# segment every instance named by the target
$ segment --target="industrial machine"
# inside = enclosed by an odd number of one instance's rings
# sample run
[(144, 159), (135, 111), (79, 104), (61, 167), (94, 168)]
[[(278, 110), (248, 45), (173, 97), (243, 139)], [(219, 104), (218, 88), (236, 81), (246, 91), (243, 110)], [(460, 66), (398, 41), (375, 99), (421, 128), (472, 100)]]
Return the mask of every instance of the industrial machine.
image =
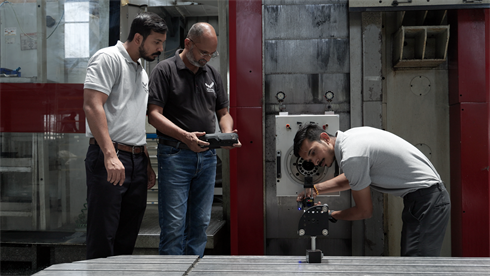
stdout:
[(328, 204), (319, 205), (315, 205), (313, 194), (313, 186), (312, 177), (306, 175), (304, 185), (304, 194), (305, 196), (303, 200), (298, 202), (298, 210), (305, 210), (298, 224), (298, 235), (301, 236), (308, 235), (311, 239), (311, 249), (306, 250), (306, 259), (308, 263), (321, 263), (323, 255), (322, 251), (316, 248), (316, 237), (320, 235), (327, 236), (329, 232), (329, 221), (335, 223), (337, 220), (331, 216)]
[[(306, 124), (318, 124), (330, 135), (334, 135), (339, 129), (339, 115), (331, 113), (322, 115), (290, 115), (286, 112), (282, 112), (276, 116), (276, 150), (277, 164), (276, 179), (277, 189), (276, 194), (278, 197), (287, 196), (297, 196), (298, 192), (302, 191), (304, 183), (306, 177), (311, 176), (313, 183), (318, 183), (334, 177), (337, 167), (334, 163), (331, 168), (323, 167), (317, 167), (301, 158), (294, 156), (293, 147), (293, 140), (296, 133), (300, 127)], [(339, 192), (335, 194), (325, 195), (319, 196), (321, 197), (340, 195)]]
[[(322, 250), (316, 248), (316, 236), (327, 236), (329, 232), (329, 221), (334, 222), (336, 221), (330, 216), (328, 204), (319, 205), (315, 205), (314, 199), (312, 195), (313, 184), (315, 184), (333, 178), (338, 172), (338, 166), (334, 164), (330, 167), (318, 167), (300, 157), (295, 156), (293, 150), (294, 148), (293, 141), (297, 131), (303, 126), (309, 124), (317, 124), (323, 128), (329, 135), (334, 135), (339, 128), (339, 116), (332, 113), (321, 115), (289, 115), (283, 111), (276, 118), (276, 143), (277, 169), (276, 173), (277, 191), (277, 196), (290, 196), (292, 200), (296, 200), (297, 195), (303, 190), (305, 197), (303, 201), (298, 202), (298, 210), (304, 212), (299, 221), (298, 226), (298, 236), (310, 236), (311, 240), (311, 249), (306, 251), (306, 258), (309, 263), (320, 263), (323, 256)], [(327, 195), (322, 195), (318, 197), (339, 196), (339, 193)]]

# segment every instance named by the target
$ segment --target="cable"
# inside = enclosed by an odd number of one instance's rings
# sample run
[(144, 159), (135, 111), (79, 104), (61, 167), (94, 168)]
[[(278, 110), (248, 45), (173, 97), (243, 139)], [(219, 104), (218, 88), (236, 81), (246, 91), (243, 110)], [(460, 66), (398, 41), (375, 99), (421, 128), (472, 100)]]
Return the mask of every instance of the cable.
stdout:
[(58, 23), (55, 28), (51, 33), (46, 39), (49, 39), (53, 33), (54, 33), (61, 22), (64, 16), (64, 8), (63, 11), (61, 18), (60, 18)]
[(81, 212), (78, 216), (75, 221), (77, 229), (78, 228), (86, 228), (87, 226), (87, 216), (84, 212), (88, 210), (87, 203), (85, 203), (84, 202), (83, 207), (80, 211)]

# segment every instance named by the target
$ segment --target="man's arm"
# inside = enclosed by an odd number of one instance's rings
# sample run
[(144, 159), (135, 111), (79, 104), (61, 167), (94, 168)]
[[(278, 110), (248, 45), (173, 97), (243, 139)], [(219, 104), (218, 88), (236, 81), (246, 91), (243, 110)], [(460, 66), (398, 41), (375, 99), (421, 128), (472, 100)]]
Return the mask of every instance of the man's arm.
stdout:
[(319, 193), (320, 194), (330, 193), (335, 192), (349, 190), (350, 188), (349, 182), (347, 178), (346, 179), (345, 174), (340, 174), (338, 176), (320, 183), (316, 184), (315, 183), (315, 187)]
[(201, 145), (206, 147), (209, 143), (201, 140), (197, 137), (205, 135), (205, 132), (188, 132), (182, 129), (166, 118), (163, 114), (163, 108), (157, 105), (149, 104), (148, 109), (148, 119), (150, 124), (152, 125), (162, 133), (185, 143), (192, 151), (197, 152), (201, 152), (207, 150), (207, 148), (202, 148)]
[(145, 152), (144, 154), (146, 155), (148, 162), (147, 169), (147, 173), (148, 181), (147, 188), (148, 190), (152, 188), (155, 184), (156, 180), (156, 175), (151, 165), (151, 159), (150, 161), (148, 150), (146, 146), (145, 147)]
[(94, 137), (101, 149), (104, 155), (104, 162), (108, 177), (107, 176), (107, 181), (115, 185), (122, 185), (125, 179), (125, 168), (118, 158), (117, 154), (109, 134), (105, 111), (103, 107), (108, 97), (108, 95), (98, 91), (90, 89), (84, 89), (84, 101), (83, 108), (91, 131)]
[(226, 107), (216, 111), (216, 113), (217, 117), (222, 134), (223, 133), (232, 133), (233, 131), (233, 119), (229, 113), (227, 107)]
[[(335, 211), (331, 212), (332, 217), (339, 220), (360, 220), (372, 217), (372, 202), (370, 188), (369, 186), (359, 191), (351, 190), (354, 201), (356, 205), (355, 206), (345, 210)], [(328, 180), (315, 185), (316, 190), (321, 194), (343, 191), (351, 189), (350, 188), (349, 182), (344, 173), (337, 176)], [(303, 196), (303, 193), (299, 194), (299, 195), (297, 200), (301, 200)]]
[[(370, 218), (372, 215), (372, 202), (370, 188), (369, 186), (359, 191), (351, 190), (354, 201), (356, 205), (355, 206), (345, 210), (335, 211), (331, 212), (332, 217), (339, 220), (360, 220)], [(322, 194), (335, 192), (349, 190), (350, 188), (349, 182), (344, 173), (338, 176), (323, 182), (314, 185), (319, 194)], [(297, 201), (301, 201), (304, 197), (304, 193), (302, 192), (298, 194)]]
[(331, 214), (335, 219), (340, 220), (360, 220), (370, 218), (372, 214), (373, 209), (370, 188), (369, 186), (361, 190), (357, 191), (352, 190), (352, 195), (356, 206), (343, 210), (337, 211), (333, 211)]
[[(344, 174), (343, 174), (338, 175), (338, 176), (320, 183), (314, 185), (315, 189), (311, 189), (319, 192), (317, 193), (319, 194), (323, 194), (336, 192), (348, 190), (350, 189), (350, 186), (348, 181)], [(304, 196), (304, 191), (303, 191), (298, 194), (297, 201), (299, 201), (303, 200)], [(310, 196), (309, 192), (307, 192), (307, 196)]]
[[(216, 113), (220, 128), (222, 133), (237, 133), (237, 129), (233, 129), (233, 119), (229, 113), (227, 107), (226, 107), (217, 111)], [(238, 143), (235, 144), (231, 147), (223, 147), (221, 148), (227, 149), (231, 149), (237, 147), (241, 147), (242, 145), (238, 139)]]

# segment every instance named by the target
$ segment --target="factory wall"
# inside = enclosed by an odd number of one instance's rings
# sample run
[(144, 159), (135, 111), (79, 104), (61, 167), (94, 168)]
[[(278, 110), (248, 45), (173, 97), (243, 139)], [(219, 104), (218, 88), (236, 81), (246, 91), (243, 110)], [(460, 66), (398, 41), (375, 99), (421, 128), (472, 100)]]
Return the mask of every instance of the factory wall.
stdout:
[[(383, 12), (382, 29), (383, 39), (382, 43), (383, 63), (382, 69), (383, 83), (383, 128), (405, 139), (425, 154), (434, 166), (441, 177), (449, 193), (451, 193), (450, 170), (449, 125), (448, 74), (448, 64), (447, 59), (438, 65), (427, 64), (423, 62), (414, 68), (401, 68), (395, 67), (394, 55), (396, 42), (396, 34), (402, 26), (414, 26), (425, 29), (427, 25), (445, 28), (449, 26), (445, 17), (438, 23), (428, 22), (427, 18), (432, 18), (440, 11), (428, 11), (425, 22), (413, 23), (406, 19), (416, 19), (415, 13), (403, 12), (405, 21), (400, 20), (400, 12)], [(387, 232), (386, 242), (388, 255), (399, 255), (402, 222), (400, 215), (403, 209), (402, 198), (386, 195), (385, 200), (385, 220)], [(442, 256), (451, 256), (451, 228), (449, 222), (442, 250)], [(425, 51), (434, 51), (435, 47), (428, 42)], [(404, 47), (405, 52), (410, 49), (410, 44)]]

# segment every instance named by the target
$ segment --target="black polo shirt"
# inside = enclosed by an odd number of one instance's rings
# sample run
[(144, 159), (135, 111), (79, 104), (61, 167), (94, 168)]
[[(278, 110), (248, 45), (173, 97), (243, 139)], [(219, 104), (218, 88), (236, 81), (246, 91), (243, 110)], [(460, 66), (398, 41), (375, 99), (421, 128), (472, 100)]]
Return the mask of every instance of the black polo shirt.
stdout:
[[(149, 82), (149, 96), (148, 103), (157, 105), (163, 108), (163, 115), (177, 126), (189, 132), (202, 131), (209, 133), (214, 133), (216, 129), (215, 122), (215, 115), (217, 110), (227, 107), (229, 105), (227, 94), (223, 86), (220, 75), (217, 70), (207, 64), (203, 67), (199, 68), (196, 75), (186, 67), (179, 55), (183, 50), (179, 49), (175, 54), (175, 56), (162, 61), (152, 70)], [(157, 130), (158, 136), (165, 136)]]

